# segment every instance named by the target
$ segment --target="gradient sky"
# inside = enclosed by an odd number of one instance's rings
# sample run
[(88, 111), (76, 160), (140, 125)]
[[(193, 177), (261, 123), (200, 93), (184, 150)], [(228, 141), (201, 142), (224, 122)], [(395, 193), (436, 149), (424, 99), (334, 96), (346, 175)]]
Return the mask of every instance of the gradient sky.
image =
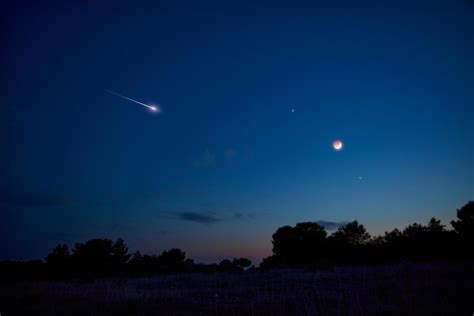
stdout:
[[(131, 249), (154, 254), (175, 246), (181, 248), (194, 260), (207, 262), (246, 255), (256, 261), (271, 253), (271, 234), (280, 226), (306, 221), (342, 222), (357, 219), (374, 235), (415, 222), (426, 223), (433, 215), (446, 223), (455, 217), (455, 210), (474, 198), (473, 141), (474, 5), (469, 1), (415, 2), (340, 2), (332, 6), (309, 3), (277, 4), (273, 1), (256, 5), (251, 2), (181, 2), (128, 4), (85, 2), (76, 5), (54, 4), (48, 1), (18, 2), (3, 9), (1, 63), (2, 97), (0, 127), (3, 152), (0, 159), (0, 259), (42, 259), (57, 243), (72, 243), (96, 237), (124, 238)], [(163, 112), (157, 115), (136, 104), (105, 92), (109, 89), (145, 103), (160, 104)], [(346, 147), (338, 153), (331, 149), (333, 139), (341, 139)]]

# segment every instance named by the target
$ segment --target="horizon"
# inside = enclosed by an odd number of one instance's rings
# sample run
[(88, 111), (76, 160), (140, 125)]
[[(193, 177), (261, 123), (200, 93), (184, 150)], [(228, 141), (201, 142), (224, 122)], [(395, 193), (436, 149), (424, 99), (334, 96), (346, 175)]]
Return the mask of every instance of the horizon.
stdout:
[[(245, 258), (249, 258), (253, 265), (257, 266), (261, 264), (263, 259), (272, 255), (272, 252), (264, 255), (260, 254), (253, 256), (251, 254), (243, 255), (235, 255), (229, 254), (223, 257), (214, 257), (214, 259), (195, 260), (195, 258), (191, 257), (185, 249), (179, 249), (185, 252), (187, 259), (192, 259), (195, 263), (212, 264), (216, 264), (226, 259)], [(327, 232), (328, 236), (331, 236), (346, 224), (351, 222), (332, 222), (321, 220), (322, 221), (312, 222), (319, 225)], [(159, 255), (163, 252), (177, 247), (173, 247), (153, 252), (144, 252), (139, 249), (128, 249), (128, 253), (131, 255), (138, 253), (142, 255)], [(77, 243), (83, 243), (88, 240), (83, 240), (74, 242), (73, 244), (61, 243), (54, 246), (65, 245), (72, 251), (74, 250)], [(16, 259), (8, 259), (5, 261), (33, 261), (38, 260), (43, 261), (46, 255), (40, 258)], [(439, 222), (443, 227), (449, 231), (454, 231), (451, 221), (447, 223)], [(104, 236), (98, 236), (90, 239), (89, 240), (99, 238), (107, 238), (114, 240), (123, 239), (120, 237), (112, 238)], [(373, 241), (377, 237), (383, 237), (385, 234), (380, 234), (374, 235), (369, 233)], [(391, 231), (398, 229), (401, 233), (405, 228), (394, 227)], [(416, 224), (420, 224), (425, 227), (427, 222), (425, 223), (412, 223), (409, 225)], [(293, 226), (299, 223), (288, 224), (284, 226)], [(466, 205), (473, 202), (474, 201), (468, 201)], [(437, 219), (432, 217), (429, 219)], [(389, 232), (388, 230), (383, 233)], [(363, 227), (363, 223), (360, 223)]]
[(55, 245), (66, 243), (69, 247), (92, 238), (123, 238), (132, 252), (159, 254), (165, 249), (179, 248), (197, 262), (218, 262), (224, 258), (248, 257), (256, 264), (272, 253), (271, 236), (280, 226), (326, 221), (329, 225), (358, 220), (372, 236), (417, 222), (424, 225), (434, 216), (450, 229), (457, 210), (474, 198), (474, 185), (472, 105), (474, 98), (473, 82), (472, 5), (465, 1), (398, 2), (378, 6), (375, 1), (347, 2), (339, 6), (318, 3), (273, 4), (187, 3), (183, 4), (144, 2), (138, 7), (120, 2), (113, 4), (45, 4), (27, 1), (8, 4), (2, 14), (5, 28), (1, 63), (3, 107), (0, 120), (5, 154), (0, 156), (0, 260), (43, 259)]

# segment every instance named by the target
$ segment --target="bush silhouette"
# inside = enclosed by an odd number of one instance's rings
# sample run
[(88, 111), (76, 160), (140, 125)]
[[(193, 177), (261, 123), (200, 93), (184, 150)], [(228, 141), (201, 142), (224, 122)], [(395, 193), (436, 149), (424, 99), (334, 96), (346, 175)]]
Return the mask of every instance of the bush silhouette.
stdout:
[(260, 268), (263, 269), (281, 268), (284, 267), (284, 264), (280, 256), (273, 254), (275, 255), (273, 255), (263, 258), (262, 262), (260, 264)]
[(225, 259), (221, 261), (218, 266), (218, 270), (222, 272), (226, 272), (239, 271), (239, 270), (230, 260), (226, 259)]
[(238, 258), (240, 259), (234, 258), (232, 262), (232, 264), (241, 270), (242, 270), (251, 266), (252, 262), (250, 259), (246, 258)]

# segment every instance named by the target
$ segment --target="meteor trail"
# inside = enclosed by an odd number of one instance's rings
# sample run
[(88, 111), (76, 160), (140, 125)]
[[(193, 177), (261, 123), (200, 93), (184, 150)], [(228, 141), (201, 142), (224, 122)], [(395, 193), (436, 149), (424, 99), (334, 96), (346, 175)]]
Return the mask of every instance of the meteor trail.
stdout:
[(106, 90), (106, 92), (117, 96), (130, 101), (146, 107), (150, 109), (152, 111), (157, 112), (160, 110), (155, 106), (148, 105), (130, 98), (127, 97), (117, 93), (110, 90)]

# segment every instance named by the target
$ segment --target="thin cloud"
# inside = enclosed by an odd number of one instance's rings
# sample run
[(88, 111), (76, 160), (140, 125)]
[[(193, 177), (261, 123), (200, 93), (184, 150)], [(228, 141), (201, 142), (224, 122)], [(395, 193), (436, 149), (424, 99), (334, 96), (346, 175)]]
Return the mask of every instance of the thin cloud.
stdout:
[(214, 216), (210, 214), (194, 212), (179, 212), (177, 213), (176, 214), (177, 218), (181, 220), (188, 221), (205, 224), (211, 224), (220, 221), (220, 219), (219, 219)]
[(245, 214), (238, 212), (237, 212), (233, 214), (233, 219), (240, 220), (247, 219), (252, 220), (256, 218), (255, 214), (253, 213), (249, 213)]
[(233, 217), (235, 219), (242, 219), (244, 216), (242, 213), (236, 212)]
[(336, 222), (321, 220), (317, 221), (315, 223), (323, 227), (327, 230), (335, 230), (344, 225), (348, 223), (346, 222)]

